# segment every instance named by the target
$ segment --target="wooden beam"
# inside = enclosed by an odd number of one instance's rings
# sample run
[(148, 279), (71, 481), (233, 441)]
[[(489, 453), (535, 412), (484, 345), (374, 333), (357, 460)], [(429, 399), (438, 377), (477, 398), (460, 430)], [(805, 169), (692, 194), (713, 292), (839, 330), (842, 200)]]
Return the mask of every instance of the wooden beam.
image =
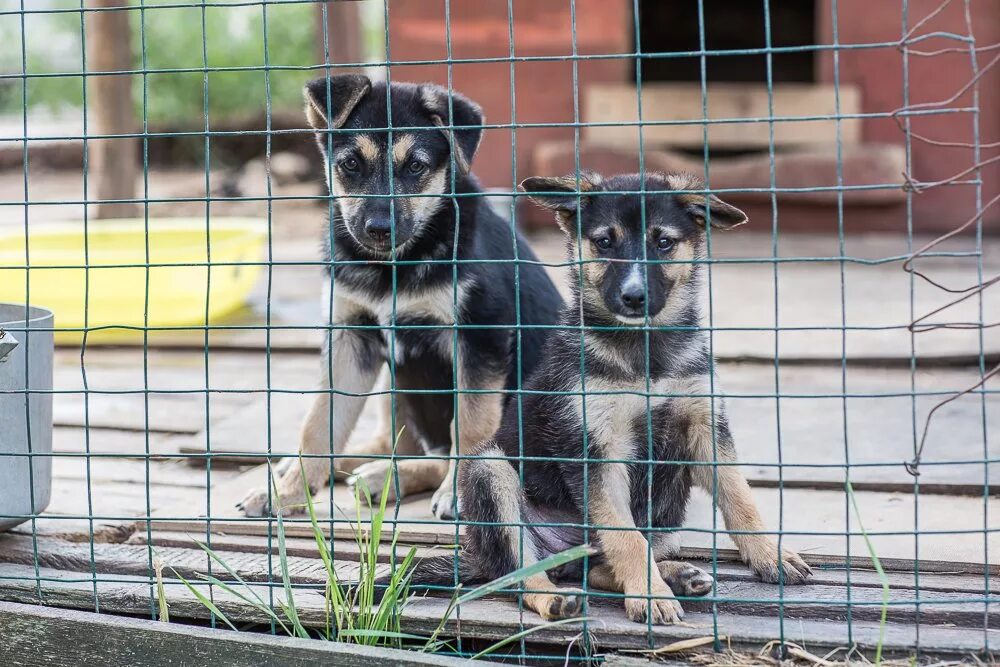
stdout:
[(341, 667), (360, 667), (372, 665), (392, 665), (398, 667), (456, 667), (467, 662), (463, 659), (418, 652), (252, 633), (231, 631), (32, 605), (0, 602), (0, 643), (4, 646), (5, 664), (14, 667), (97, 664), (128, 664), (134, 667), (153, 667), (166, 664), (251, 665), (258, 667), (304, 667), (325, 664)]
[[(332, 64), (360, 63), (364, 58), (363, 37), (363, 29), (360, 12), (360, 3), (356, 2), (334, 1), (316, 4), (317, 19), (317, 46), (318, 62), (328, 62)], [(333, 74), (356, 72), (361, 68), (336, 68), (328, 73)], [(325, 76), (327, 72), (317, 71), (317, 76)], [(326, 19), (324, 32), (324, 14)]]
[[(109, 200), (132, 199), (136, 197), (136, 186), (138, 175), (137, 138), (117, 138), (92, 140), (88, 142), (88, 160), (91, 182), (95, 184), (88, 196), (99, 201), (94, 210), (94, 215), (99, 218), (128, 217), (138, 214), (137, 204), (105, 203)], [(134, 133), (138, 125), (135, 118), (132, 95), (132, 76), (123, 74), (91, 76), (86, 79), (88, 124), (89, 134), (101, 135)], [(86, 12), (87, 70), (92, 73), (131, 70), (133, 66), (129, 24), (130, 12), (123, 10)], [(87, 0), (87, 7), (96, 9), (122, 6), (122, 0)]]

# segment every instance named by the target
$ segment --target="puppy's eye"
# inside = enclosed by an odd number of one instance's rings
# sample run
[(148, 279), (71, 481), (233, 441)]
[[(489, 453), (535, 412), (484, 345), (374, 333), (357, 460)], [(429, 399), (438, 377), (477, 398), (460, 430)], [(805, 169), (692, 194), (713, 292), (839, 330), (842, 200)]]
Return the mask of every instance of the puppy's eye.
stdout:
[(666, 237), (662, 237), (657, 241), (657, 246), (660, 251), (669, 251), (674, 247), (675, 243), (673, 239)]
[(613, 245), (612, 241), (609, 237), (605, 236), (594, 239), (594, 244), (601, 250), (609, 250)]
[(348, 157), (341, 161), (339, 166), (346, 172), (351, 173), (357, 173), (360, 169), (360, 163), (356, 158), (352, 157)]
[(406, 171), (413, 175), (418, 175), (424, 172), (427, 168), (426, 164), (418, 160), (410, 160), (406, 166)]

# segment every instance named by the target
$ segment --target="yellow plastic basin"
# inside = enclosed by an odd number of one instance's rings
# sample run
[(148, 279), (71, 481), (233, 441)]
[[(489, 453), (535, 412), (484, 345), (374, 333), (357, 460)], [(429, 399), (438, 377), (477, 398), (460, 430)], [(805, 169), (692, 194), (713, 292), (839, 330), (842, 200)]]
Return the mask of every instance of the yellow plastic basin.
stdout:
[(58, 340), (65, 342), (81, 339), (84, 326), (91, 331), (88, 340), (120, 337), (143, 327), (196, 327), (208, 325), (243, 305), (261, 269), (259, 263), (268, 229), (264, 220), (245, 218), (213, 218), (206, 224), (205, 218), (149, 219), (147, 236), (144, 219), (90, 220), (85, 236), (83, 222), (29, 224), (27, 243), (23, 226), (0, 226), (0, 301), (32, 304), (53, 310)]

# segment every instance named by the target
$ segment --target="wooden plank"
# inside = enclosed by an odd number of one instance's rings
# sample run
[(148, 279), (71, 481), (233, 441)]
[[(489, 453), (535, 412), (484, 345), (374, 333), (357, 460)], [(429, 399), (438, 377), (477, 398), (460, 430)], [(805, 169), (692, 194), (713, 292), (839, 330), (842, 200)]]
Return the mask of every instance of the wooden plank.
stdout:
[[(297, 455), (302, 422), (313, 400), (312, 396), (303, 394), (272, 394), (269, 407), (265, 396), (254, 396), (250, 403), (227, 416), (221, 416), (211, 429), (211, 461), (243, 465), (256, 465), (266, 462), (268, 455)], [(367, 401), (353, 432), (349, 444), (366, 441), (372, 437), (378, 427), (377, 408), (373, 401)], [(199, 455), (187, 460), (191, 465), (203, 465), (209, 456), (204, 437), (183, 439), (179, 443), (180, 453)], [(273, 457), (275, 464), (280, 460)]]
[[(262, 535), (273, 529), (274, 519), (247, 519), (236, 508), (236, 504), (252, 488), (267, 488), (267, 466), (258, 466), (227, 482), (212, 487), (213, 524), (227, 534)], [(456, 543), (456, 524), (437, 521), (430, 512), (430, 494), (421, 494), (400, 502), (395, 510), (387, 511), (385, 539), (391, 539), (392, 526), (398, 527), (401, 539), (405, 544), (447, 545)], [(317, 515), (328, 536), (332, 524), (333, 535), (339, 539), (353, 539), (355, 532), (354, 525), (358, 513), (353, 490), (340, 482), (334, 485), (332, 518), (328, 492), (322, 491), (315, 497)], [(191, 505), (171, 505), (155, 513), (152, 524), (155, 530), (180, 531), (198, 531), (204, 529), (205, 521)], [(292, 515), (285, 518), (285, 533), (291, 537), (311, 537), (313, 533), (309, 521), (301, 515)], [(362, 527), (370, 516), (370, 511), (365, 507), (361, 508)]]
[[(1000, 549), (1000, 533), (983, 531), (984, 501), (982, 497), (919, 496), (858, 490), (856, 496), (865, 526), (880, 558), (914, 559), (918, 552), (921, 559), (973, 563), (982, 563), (987, 546), (991, 564), (996, 563)], [(844, 491), (825, 490), (758, 488), (753, 491), (766, 526), (772, 531), (784, 530), (784, 545), (805, 554), (868, 556), (868, 552)], [(213, 524), (217, 530), (233, 534), (264, 535), (273, 528), (273, 521), (243, 518), (234, 505), (251, 488), (266, 488), (266, 468), (259, 467), (212, 489)], [(403, 541), (409, 544), (455, 544), (456, 524), (434, 520), (426, 495), (401, 501), (395, 521)], [(713, 547), (713, 531), (717, 531), (717, 548), (734, 548), (720, 515), (713, 519), (712, 497), (696, 489), (691, 495), (686, 522), (680, 532), (682, 545), (702, 548)], [(205, 521), (195, 516), (190, 506), (165, 508), (152, 523), (155, 530), (192, 531), (204, 530)], [(354, 499), (350, 490), (341, 484), (334, 484), (334, 503), (339, 509), (334, 519), (334, 536), (349, 539), (353, 536)], [(306, 519), (291, 517), (286, 520), (286, 532), (294, 537), (309, 537), (312, 531)], [(330, 510), (325, 491), (316, 496), (317, 515), (324, 517), (324, 529), (329, 525)], [(1000, 498), (989, 497), (984, 506), (991, 517), (1000, 510)], [(919, 506), (919, 541), (913, 537), (915, 509)]]
[[(719, 392), (727, 395), (726, 403), (744, 473), (749, 479), (775, 485), (779, 479), (799, 485), (842, 490), (847, 471), (857, 490), (868, 489), (891, 490), (913, 493), (915, 481), (905, 467), (913, 458), (928, 412), (951, 392), (957, 392), (977, 382), (978, 374), (974, 369), (919, 369), (912, 375), (909, 370), (851, 366), (844, 373), (839, 366), (781, 366), (776, 379), (774, 366), (754, 364), (719, 364)], [(930, 492), (983, 496), (984, 482), (990, 482), (990, 493), (1000, 493), (1000, 464), (981, 463), (989, 457), (983, 444), (1000, 438), (1000, 393), (987, 393), (985, 421), (981, 395), (969, 395), (952, 402), (935, 416), (927, 435), (919, 481), (922, 494)], [(761, 397), (780, 393), (788, 397), (780, 400), (780, 425), (774, 397)], [(988, 389), (1000, 388), (1000, 379), (986, 384)]]
[[(29, 566), (2, 564), (0, 568), (0, 599), (12, 602), (35, 603), (41, 598), (46, 605), (78, 609), (93, 609), (97, 603), (107, 613), (149, 614), (156, 604), (156, 590), (144, 578), (119, 576), (113, 581), (81, 582), (77, 574), (43, 568), (38, 574)], [(595, 639), (604, 650), (639, 649), (712, 633), (714, 619), (721, 634), (726, 635), (733, 647), (748, 646), (757, 648), (782, 634), (777, 617), (744, 617), (720, 612), (715, 620), (710, 614), (691, 610), (681, 625), (648, 627), (627, 620), (620, 605), (611, 604), (595, 610), (601, 619), (588, 625)], [(515, 600), (478, 600), (462, 607), (459, 612), (462, 636), (496, 641), (528, 627), (541, 626), (541, 620), (531, 612), (519, 613)], [(920, 647), (929, 655), (958, 655), (986, 650), (983, 629), (931, 625), (922, 622), (919, 627)], [(802, 618), (794, 621), (794, 639), (813, 647), (830, 649), (847, 645), (848, 631), (846, 622)], [(403, 631), (427, 636), (438, 626), (448, 604), (446, 599), (429, 597), (412, 600), (402, 620)], [(167, 579), (164, 584), (172, 618), (206, 619), (209, 612), (177, 581)], [(911, 653), (916, 640), (916, 624), (891, 622), (885, 627), (883, 647), (888, 655)], [(308, 590), (294, 589), (293, 594), (301, 621), (309, 627), (321, 627), (326, 619), (323, 598)], [(266, 622), (266, 616), (217, 589), (214, 593), (215, 603), (235, 622)], [(531, 638), (535, 642), (565, 646), (581, 632), (578, 624), (539, 629)], [(872, 650), (880, 640), (879, 623), (857, 620), (851, 623), (851, 637), (860, 650)], [(445, 624), (445, 636), (459, 632), (458, 622), (454, 616)], [(257, 590), (266, 595), (265, 587)]]
[[(856, 114), (861, 111), (859, 89), (855, 86), (839, 85), (839, 108), (835, 86), (815, 84), (776, 84), (770, 92), (764, 84), (714, 83), (707, 86), (707, 118), (712, 119), (766, 119), (754, 122), (713, 123), (708, 125), (708, 144), (714, 148), (766, 148), (770, 145), (771, 125), (767, 118), (805, 117)], [(652, 144), (702, 146), (705, 141), (703, 118), (705, 118), (703, 92), (700, 84), (676, 83), (647, 83), (642, 86), (642, 118), (644, 122), (663, 121), (680, 121), (686, 124), (648, 125), (643, 128), (643, 141)], [(587, 85), (583, 90), (584, 118), (587, 123), (606, 123), (610, 125), (584, 128), (584, 137), (587, 141), (612, 146), (639, 145), (638, 126), (614, 124), (635, 123), (638, 119), (638, 93), (635, 84), (600, 83)], [(777, 121), (773, 122), (774, 146), (838, 143), (849, 144), (860, 143), (861, 125), (859, 119), (843, 119), (839, 123), (835, 120)]]
[[(195, 434), (205, 427), (204, 399), (194, 395), (150, 394), (148, 398), (141, 393), (121, 394), (92, 393), (88, 395), (59, 393), (55, 395), (53, 403), (53, 418), (55, 426), (84, 427), (131, 431), (160, 433)], [(131, 387), (132, 391), (141, 391), (142, 385)], [(148, 422), (146, 412), (148, 404)]]
[[(880, 559), (922, 559), (968, 563), (980, 568), (988, 552), (990, 566), (999, 562), (1000, 533), (984, 531), (984, 511), (991, 515), (1000, 510), (1000, 499), (991, 497), (985, 505), (982, 497), (919, 496), (858, 490), (855, 495), (861, 514), (861, 520)], [(845, 492), (795, 489), (755, 488), (753, 494), (768, 531), (783, 532), (783, 545), (804, 554), (868, 557), (868, 550)], [(718, 513), (713, 524), (711, 497), (695, 489), (688, 507), (688, 516), (681, 534), (682, 545), (708, 548), (712, 546), (712, 530), (718, 530), (718, 545), (729, 549), (734, 546), (724, 531), (724, 522)], [(844, 537), (850, 531), (850, 540)]]
[(156, 433), (147, 433), (140, 431), (128, 431), (93, 428), (89, 430), (77, 427), (64, 427), (56, 426), (53, 431), (53, 452), (60, 453), (84, 454), (89, 450), (93, 454), (146, 455), (148, 439), (148, 454), (155, 456), (168, 456), (179, 451), (177, 447), (178, 439), (166, 434)]
[[(108, 482), (136, 485), (144, 485), (147, 480), (151, 486), (161, 486), (199, 490), (198, 496), (206, 497), (206, 472), (202, 469), (195, 469), (183, 462), (152, 459), (148, 465), (142, 458), (92, 457), (88, 467), (84, 455), (77, 457), (57, 457), (53, 459), (53, 474), (55, 481), (69, 480), (86, 483), (89, 478), (92, 490)], [(238, 476), (239, 472), (235, 470), (213, 467), (213, 481), (220, 483)]]
[[(127, 664), (136, 667), (159, 667), (166, 664), (244, 665), (258, 667), (312, 667), (318, 664), (328, 664), (340, 667), (367, 667), (371, 665), (392, 665), (396, 667), (456, 667), (467, 663), (464, 659), (418, 652), (244, 632), (236, 633), (225, 630), (22, 604), (0, 602), (0, 641), (5, 646), (6, 664), (12, 667), (48, 667), (52, 665)], [(476, 661), (477, 664), (494, 665), (498, 663)]]
[[(211, 571), (222, 580), (234, 580), (200, 549), (188, 547), (150, 547), (133, 544), (77, 544), (51, 539), (33, 539), (26, 536), (0, 535), (0, 562), (86, 574), (98, 579), (122, 575), (152, 578), (154, 557), (162, 563), (167, 576), (196, 580), (199, 574)], [(766, 616), (777, 614), (779, 607), (791, 618), (834, 618), (845, 612), (848, 601), (855, 606), (851, 616), (858, 620), (879, 620), (883, 593), (880, 585), (830, 584), (816, 582), (784, 589), (757, 581), (746, 568), (739, 568), (739, 576), (731, 577), (720, 571), (713, 595), (707, 599), (687, 602), (686, 609), (710, 613), (713, 602), (724, 612), (737, 615)], [(952, 576), (956, 585), (946, 590), (891, 588), (890, 598), (893, 622), (909, 622), (916, 619), (915, 600), (921, 600), (920, 615), (923, 622), (934, 624), (950, 623), (973, 628), (983, 622), (984, 613), (990, 614), (991, 624), (1000, 621), (1000, 597), (985, 593), (985, 580), (964, 576)], [(227, 550), (214, 543), (215, 553), (245, 581), (265, 583), (281, 580), (277, 557)], [(291, 583), (323, 587), (328, 580), (322, 561), (315, 557), (288, 556), (287, 565)], [(353, 561), (337, 560), (335, 566), (339, 582), (357, 581), (358, 565)], [(613, 604), (613, 594), (597, 592), (592, 600)], [(999, 603), (990, 610), (979, 600), (985, 597)], [(377, 571), (388, 571), (388, 566), (380, 565)]]
[[(81, 544), (46, 538), (33, 539), (22, 535), (0, 535), (0, 562), (44, 567), (73, 572), (151, 577), (153, 557), (159, 558), (167, 573), (179, 575), (189, 580), (197, 578), (197, 574), (211, 571), (222, 580), (232, 579), (215, 563), (210, 564), (210, 557), (192, 541), (186, 547), (150, 547), (133, 544)], [(281, 574), (277, 558), (268, 558), (264, 555), (218, 549), (213, 545), (215, 553), (246, 581), (257, 582), (280, 581)], [(324, 563), (317, 558), (289, 556), (287, 562), (290, 576), (296, 583), (311, 584), (324, 584), (327, 579)], [(359, 575), (357, 562), (339, 560), (334, 563), (339, 580), (346, 582), (355, 581)], [(378, 571), (386, 567), (380, 565)]]
[(28, 521), (11, 529), (10, 534), (52, 538), (77, 543), (120, 543), (126, 541), (133, 533), (136, 527), (136, 521), (89, 520), (85, 518), (65, 517), (47, 512), (33, 521)]
[[(243, 465), (264, 463), (268, 451), (279, 454), (292, 454), (296, 452), (302, 421), (312, 402), (310, 395), (278, 393), (270, 396), (254, 395), (246, 406), (219, 417), (211, 428), (211, 461)], [(204, 437), (186, 439), (178, 447), (182, 453), (200, 455), (206, 458), (190, 458), (189, 463), (193, 465), (204, 465), (208, 458), (209, 451)]]
[[(984, 587), (983, 567), (970, 567), (966, 564), (940, 561), (922, 561), (919, 565), (919, 578), (914, 572), (914, 563), (885, 558), (882, 563), (889, 585), (894, 589), (916, 589), (918, 584), (921, 591), (956, 592), (981, 595)], [(849, 577), (852, 587), (882, 587), (881, 577), (872, 568), (870, 560), (855, 557), (850, 564), (850, 573), (844, 558), (826, 558), (816, 555), (807, 555), (806, 559), (814, 567), (813, 584), (832, 586), (846, 586)], [(271, 537), (212, 533), (212, 544), (214, 549), (260, 554), (279, 554), (276, 534)], [(154, 531), (147, 536), (146, 531), (138, 531), (129, 538), (128, 543), (144, 545), (151, 542), (154, 546), (190, 548), (195, 539), (205, 541), (205, 533)], [(717, 579), (724, 581), (756, 581), (754, 575), (741, 563), (735, 550), (718, 550), (714, 571)], [(286, 537), (286, 554), (315, 559), (317, 551), (314, 539)], [(681, 560), (690, 560), (707, 571), (713, 572), (712, 553), (709, 549), (685, 548), (680, 556)], [(338, 540), (333, 545), (333, 554), (337, 560), (359, 560), (359, 551), (354, 541)], [(447, 553), (445, 546), (416, 548), (415, 556), (419, 559)], [(391, 544), (379, 545), (378, 562), (389, 562), (392, 552)], [(397, 544), (395, 551), (397, 563), (411, 547)], [(990, 590), (1000, 590), (1000, 578), (989, 576)], [(1000, 569), (995, 566), (989, 569), (996, 575)]]
[[(279, 554), (279, 549), (276, 533), (270, 537), (253, 535), (239, 535), (211, 532), (212, 545), (214, 549), (256, 554)], [(205, 541), (206, 537), (205, 533), (155, 530), (148, 535), (143, 531), (138, 531), (129, 537), (128, 543), (141, 545), (152, 544), (156, 547), (173, 547), (190, 548), (195, 540)], [(396, 544), (394, 551), (390, 544), (381, 543), (378, 549), (377, 556), (378, 562), (388, 563), (394, 555), (397, 562), (406, 555), (411, 548), (415, 548), (415, 557), (422, 558), (447, 553), (447, 547), (416, 547), (404, 544)], [(317, 547), (314, 538), (290, 537), (286, 536), (285, 546), (288, 556), (317, 557)], [(331, 552), (332, 556), (339, 560), (359, 561), (360, 550), (354, 540), (341, 539), (334, 542)]]
[[(85, 520), (89, 517), (94, 518), (98, 523), (144, 517), (164, 507), (184, 507), (183, 516), (193, 516), (208, 511), (210, 501), (204, 487), (195, 485), (153, 484), (148, 485), (148, 505), (147, 500), (147, 486), (142, 478), (133, 482), (102, 481), (97, 483), (92, 479), (89, 485), (85, 478), (61, 478), (53, 485), (51, 502), (41, 520), (45, 520), (50, 516), (72, 517)], [(227, 471), (213, 471), (213, 476), (228, 480)], [(191, 474), (198, 475), (199, 471), (192, 469)]]

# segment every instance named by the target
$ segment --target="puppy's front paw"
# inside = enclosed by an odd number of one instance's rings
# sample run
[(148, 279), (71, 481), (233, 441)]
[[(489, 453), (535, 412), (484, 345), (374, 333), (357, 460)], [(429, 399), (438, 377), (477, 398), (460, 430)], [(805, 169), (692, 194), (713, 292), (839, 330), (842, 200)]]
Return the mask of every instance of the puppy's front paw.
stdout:
[[(677, 623), (683, 618), (684, 612), (679, 602), (668, 594), (667, 596), (657, 597), (647, 599), (643, 597), (628, 597), (625, 601), (625, 608), (627, 616), (631, 621), (646, 623), (647, 621), (655, 625), (661, 625)], [(630, 593), (626, 592), (626, 595), (644, 596), (643, 592)], [(654, 596), (661, 596), (661, 593), (653, 592)]]
[(805, 583), (812, 574), (811, 568), (797, 553), (783, 549), (779, 560), (777, 545), (769, 540), (760, 545), (746, 562), (762, 581), (769, 583), (778, 583), (782, 572), (784, 576), (784, 584), (789, 585), (795, 585)]
[(273, 491), (269, 495), (267, 490), (252, 489), (236, 506), (246, 517), (265, 517), (278, 515), (274, 508), (280, 508), (284, 515), (298, 514), (303, 512), (306, 501), (304, 492), (283, 494), (276, 498)]
[(574, 589), (559, 589), (552, 594), (539, 595), (539, 600), (535, 602), (540, 608), (539, 613), (545, 621), (579, 617), (583, 610), (584, 592)]
[[(365, 463), (355, 468), (354, 472), (347, 480), (347, 484), (353, 488), (361, 489), (362, 493), (366, 490), (373, 504), (381, 502), (383, 490), (386, 486), (386, 478), (392, 473), (392, 462), (388, 460), (378, 460)], [(396, 488), (400, 480), (392, 480), (388, 486), (386, 501), (393, 501), (396, 497)]]
[(271, 504), (269, 495), (266, 490), (252, 489), (243, 499), (236, 503), (236, 508), (242, 512), (246, 517), (260, 517), (271, 516)]
[(435, 517), (443, 521), (454, 521), (458, 516), (458, 498), (453, 489), (453, 483), (451, 479), (447, 479), (444, 484), (435, 491), (432, 497), (431, 506), (431, 510)]

